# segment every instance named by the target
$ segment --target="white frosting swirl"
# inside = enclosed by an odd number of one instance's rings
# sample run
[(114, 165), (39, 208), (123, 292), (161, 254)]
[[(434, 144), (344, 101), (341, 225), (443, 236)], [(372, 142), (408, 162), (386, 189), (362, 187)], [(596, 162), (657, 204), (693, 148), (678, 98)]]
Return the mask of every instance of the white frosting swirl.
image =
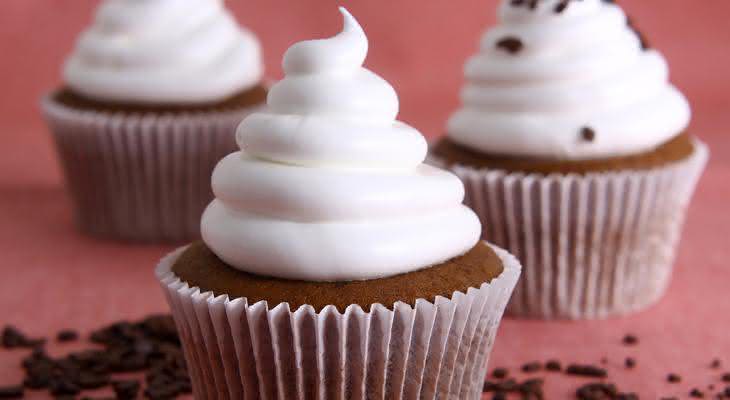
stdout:
[(465, 189), (456, 176), (423, 163), (427, 150), (426, 140), (414, 128), (395, 120), (399, 105), (396, 93), (387, 82), (362, 66), (368, 50), (368, 43), (361, 26), (342, 8), (344, 30), (334, 38), (297, 43), (286, 52), (283, 63), (286, 77), (270, 89), (267, 110), (247, 117), (238, 128), (237, 140), (242, 150), (223, 159), (213, 173), (212, 184), (216, 198), (203, 215), (201, 226), (203, 241), (223, 260), (234, 267), (252, 273), (283, 278), (319, 281), (365, 280), (389, 276), (424, 268), (463, 254), (477, 243), (481, 229), (476, 215), (462, 204)]
[[(487, 153), (560, 159), (586, 159), (627, 155), (651, 150), (669, 140), (687, 127), (690, 117), (689, 105), (681, 93), (668, 82), (668, 67), (663, 57), (656, 51), (642, 48), (640, 40), (627, 23), (627, 17), (619, 6), (602, 0), (572, 0), (561, 14), (554, 10), (563, 0), (540, 0), (535, 10), (526, 5), (512, 5), (510, 0), (504, 0), (499, 13), (500, 24), (484, 34), (480, 53), (470, 59), (465, 68), (467, 83), (462, 92), (463, 108), (454, 114), (448, 122), (448, 135), (455, 142)], [(497, 45), (505, 38), (517, 38), (523, 47), (513, 53)], [(580, 132), (583, 127), (589, 127), (596, 132), (594, 141), (581, 139)]]
[(76, 48), (65, 66), (65, 80), (67, 85), (81, 94), (98, 100), (141, 103), (192, 104), (218, 101), (250, 88), (262, 80), (263, 66), (259, 42), (251, 32), (238, 26), (232, 15), (224, 8), (223, 0), (104, 0), (97, 11), (94, 24), (81, 35)]

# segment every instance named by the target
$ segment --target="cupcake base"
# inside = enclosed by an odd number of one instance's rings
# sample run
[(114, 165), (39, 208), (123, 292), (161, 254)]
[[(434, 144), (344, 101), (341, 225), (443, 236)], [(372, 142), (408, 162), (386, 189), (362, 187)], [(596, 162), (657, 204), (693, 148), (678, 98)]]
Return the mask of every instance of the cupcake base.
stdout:
[(148, 242), (182, 242), (199, 237), (199, 221), (204, 209), (213, 197), (210, 186), (210, 178), (213, 168), (222, 157), (236, 151), (235, 130), (241, 120), (259, 106), (215, 110), (167, 113), (97, 110), (71, 103), (53, 93), (42, 100), (42, 107), (55, 141), (68, 189), (72, 198), (76, 223), (82, 232), (99, 237)]
[(450, 297), (436, 296), (433, 301), (418, 298), (413, 306), (400, 302), (386, 306), (374, 303), (367, 311), (355, 304), (340, 312), (332, 304), (317, 311), (308, 304), (293, 310), (287, 302), (270, 307), (266, 300), (250, 304), (246, 298), (231, 299), (225, 295), (216, 296), (211, 292), (204, 293), (182, 281), (171, 269), (186, 248), (182, 248), (165, 257), (157, 267), (156, 273), (169, 302), (181, 336), (192, 379), (195, 398), (328, 399), (362, 399), (393, 398), (416, 399), (480, 399), (487, 361), (503, 311), (520, 274), (520, 266), (516, 259), (501, 249), (493, 248), (503, 265), (503, 272), (489, 282), (462, 292), (454, 292)]
[[(524, 263), (524, 272), (508, 309), (508, 315), (549, 319), (558, 318), (578, 319), (587, 318), (601, 318), (638, 311), (658, 301), (664, 293), (670, 279), (677, 246), (689, 201), (708, 158), (708, 150), (704, 144), (693, 139), (693, 152), (683, 160), (652, 169), (579, 174), (531, 174), (453, 164), (448, 168), (463, 180), (466, 190), (466, 202), (479, 216), (483, 226), (483, 237), (507, 249)], [(444, 165), (444, 161), (433, 157), (432, 163)]]

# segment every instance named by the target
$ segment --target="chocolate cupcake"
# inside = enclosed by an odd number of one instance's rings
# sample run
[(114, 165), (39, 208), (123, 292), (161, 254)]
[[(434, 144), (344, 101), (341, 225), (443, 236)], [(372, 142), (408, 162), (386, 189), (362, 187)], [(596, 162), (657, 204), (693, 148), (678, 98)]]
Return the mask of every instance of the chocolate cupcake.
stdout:
[(239, 26), (219, 0), (151, 1), (137, 2), (106, 0), (99, 5), (93, 25), (80, 36), (76, 49), (65, 64), (63, 86), (42, 99), (42, 107), (56, 143), (68, 188), (73, 200), (77, 224), (83, 232), (96, 236), (139, 241), (182, 241), (198, 237), (200, 215), (212, 197), (209, 175), (218, 160), (235, 149), (234, 130), (242, 118), (265, 103), (267, 90), (262, 83), (263, 67), (259, 42), (254, 35)]
[(480, 399), (487, 361), (501, 317), (521, 270), (518, 262), (508, 253), (479, 239), (481, 229), (477, 216), (462, 204), (464, 193), (462, 182), (451, 173), (423, 164), (428, 146), (418, 131), (397, 120), (398, 96), (386, 81), (363, 67), (369, 42), (358, 24), (343, 8), (344, 30), (334, 38), (296, 43), (284, 55), (285, 78), (271, 88), (266, 111), (252, 114), (239, 125), (236, 138), (242, 150), (224, 158), (214, 170), (212, 184), (216, 198), (202, 215), (202, 241), (177, 250), (162, 261), (156, 271), (180, 331), (196, 398), (412, 398)]
[(484, 35), (480, 52), (466, 63), (466, 85), (462, 92), (463, 107), (448, 120), (447, 134), (431, 151), (433, 161), (460, 176), (467, 187), (466, 203), (476, 211), (484, 225), (484, 237), (510, 250), (525, 264), (525, 274), (508, 309), (514, 315), (548, 318), (595, 318), (641, 310), (659, 299), (666, 289), (686, 208), (709, 155), (706, 147), (689, 133), (690, 108), (684, 96), (668, 82), (668, 69), (664, 58), (640, 35), (617, 4), (599, 0), (544, 0), (529, 2), (503, 1), (499, 13), (500, 24)]

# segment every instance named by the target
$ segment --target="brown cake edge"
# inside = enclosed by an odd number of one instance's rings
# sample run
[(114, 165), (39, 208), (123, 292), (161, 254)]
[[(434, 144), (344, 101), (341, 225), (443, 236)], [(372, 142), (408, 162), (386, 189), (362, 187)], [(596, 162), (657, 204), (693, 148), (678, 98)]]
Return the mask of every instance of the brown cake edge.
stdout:
[(260, 105), (265, 103), (268, 92), (267, 86), (262, 82), (255, 86), (247, 89), (221, 100), (202, 104), (139, 104), (127, 102), (112, 102), (96, 100), (78, 93), (68, 87), (62, 87), (51, 94), (50, 98), (57, 103), (66, 107), (82, 111), (118, 113), (164, 113), (171, 114), (213, 112), (223, 112)]
[(562, 160), (544, 159), (488, 154), (477, 151), (456, 143), (448, 138), (444, 138), (438, 141), (432, 149), (432, 154), (449, 165), (462, 165), (477, 168), (486, 168), (511, 172), (532, 173), (547, 175), (552, 174), (576, 174), (583, 175), (592, 173), (611, 172), (630, 170), (649, 170), (661, 167), (688, 159), (696, 151), (696, 146), (689, 132), (684, 132), (665, 143), (650, 151), (628, 156), (586, 160)]
[(433, 302), (438, 295), (450, 299), (455, 292), (466, 293), (469, 288), (477, 288), (501, 275), (504, 270), (503, 262), (492, 248), (484, 242), (480, 242), (464, 255), (425, 269), (382, 279), (346, 282), (314, 282), (291, 280), (256, 275), (237, 270), (222, 262), (203, 242), (199, 241), (190, 245), (173, 263), (172, 272), (182, 281), (193, 287), (198, 287), (203, 292), (213, 292), (216, 296), (227, 295), (232, 299), (245, 297), (250, 305), (265, 299), (271, 309), (282, 303), (288, 303), (292, 311), (304, 305), (310, 305), (318, 312), (328, 305), (333, 305), (341, 312), (351, 305), (358, 305), (367, 312), (373, 304), (380, 304), (391, 309), (396, 302), (402, 302), (414, 307), (418, 298)]

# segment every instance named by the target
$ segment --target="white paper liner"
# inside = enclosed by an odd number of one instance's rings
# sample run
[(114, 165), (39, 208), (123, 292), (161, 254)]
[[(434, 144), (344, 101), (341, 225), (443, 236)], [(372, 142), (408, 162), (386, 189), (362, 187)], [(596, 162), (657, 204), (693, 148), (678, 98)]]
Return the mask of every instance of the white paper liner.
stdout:
[[(593, 319), (639, 311), (658, 301), (665, 292), (671, 276), (677, 246), (689, 201), (708, 159), (709, 151), (703, 143), (695, 140), (695, 153), (686, 160), (654, 170), (599, 173), (583, 175), (551, 175), (525, 174), (455, 165), (448, 168), (461, 178), (466, 188), (466, 203), (479, 215), (483, 228), (483, 238), (507, 249), (523, 263), (524, 272), (507, 309), (508, 315), (539, 318)], [(444, 166), (438, 158), (431, 157), (429, 163)]]
[(463, 293), (456, 291), (450, 299), (438, 296), (434, 302), (418, 299), (414, 308), (404, 303), (396, 303), (391, 310), (379, 304), (373, 305), (367, 313), (354, 304), (341, 313), (333, 306), (327, 306), (318, 313), (309, 305), (292, 311), (286, 302), (271, 308), (265, 301), (249, 305), (244, 297), (232, 300), (226, 296), (200, 292), (198, 287), (190, 287), (171, 272), (172, 265), (185, 248), (178, 249), (164, 258), (155, 270), (166, 295), (181, 337), (196, 399), (425, 399), (480, 399), (488, 359), (502, 315), (520, 274), (520, 263), (504, 250), (494, 247), (495, 251), (504, 263), (505, 271), (491, 282)]
[(75, 219), (80, 229), (89, 235), (137, 241), (186, 241), (199, 237), (201, 213), (213, 198), (210, 182), (212, 170), (220, 159), (238, 149), (235, 140), (235, 130), (240, 121), (255, 108), (182, 114), (130, 114), (74, 110), (59, 103), (48, 96), (42, 100), (42, 107), (55, 141), (65, 178), (74, 206)]

